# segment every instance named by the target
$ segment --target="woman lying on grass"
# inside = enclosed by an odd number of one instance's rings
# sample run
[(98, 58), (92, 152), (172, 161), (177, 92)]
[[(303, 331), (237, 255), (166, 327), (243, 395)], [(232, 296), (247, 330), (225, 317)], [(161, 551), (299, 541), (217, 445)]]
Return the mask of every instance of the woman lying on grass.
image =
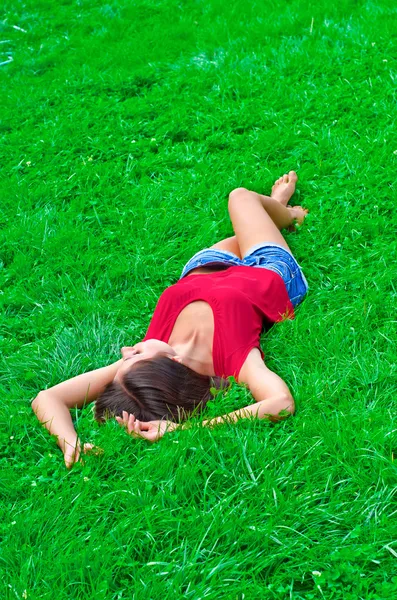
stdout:
[[(256, 403), (224, 416), (203, 423), (210, 426), (225, 420), (234, 421), (251, 416), (277, 420), (294, 412), (294, 402), (286, 383), (265, 365), (260, 347), (260, 334), (275, 322), (293, 316), (293, 308), (301, 302), (307, 291), (307, 282), (279, 230), (291, 226), (295, 220), (301, 224), (308, 212), (301, 207), (288, 207), (288, 203), (295, 190), (297, 176), (293, 171), (275, 181), (270, 198), (240, 187), (229, 195), (229, 212), (235, 235), (195, 254), (184, 267), (179, 281), (165, 290), (158, 302), (145, 338), (134, 346), (121, 348), (122, 359), (108, 366), (80, 375), (39, 393), (31, 405), (38, 418), (57, 439), (68, 468), (79, 459), (81, 449), (69, 410), (95, 400), (95, 419), (100, 422), (112, 416), (132, 435), (155, 442), (167, 432), (179, 427), (190, 414), (201, 411), (211, 397), (210, 388), (228, 386), (227, 377), (234, 376), (237, 381), (247, 385)], [(85, 444), (83, 452), (93, 449), (91, 445)]]

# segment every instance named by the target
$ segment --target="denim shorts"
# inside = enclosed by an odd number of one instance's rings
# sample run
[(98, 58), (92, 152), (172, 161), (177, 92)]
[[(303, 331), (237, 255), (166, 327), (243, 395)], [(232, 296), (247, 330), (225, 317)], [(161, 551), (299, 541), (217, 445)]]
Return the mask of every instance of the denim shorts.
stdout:
[(264, 268), (276, 272), (283, 280), (293, 306), (297, 306), (303, 299), (308, 290), (308, 284), (306, 279), (302, 272), (301, 268), (291, 253), (281, 246), (276, 243), (265, 242), (251, 247), (242, 260), (233, 253), (212, 248), (202, 250), (197, 253), (187, 262), (182, 271), (180, 279), (184, 277), (195, 268), (216, 265), (227, 267), (236, 266), (248, 266)]

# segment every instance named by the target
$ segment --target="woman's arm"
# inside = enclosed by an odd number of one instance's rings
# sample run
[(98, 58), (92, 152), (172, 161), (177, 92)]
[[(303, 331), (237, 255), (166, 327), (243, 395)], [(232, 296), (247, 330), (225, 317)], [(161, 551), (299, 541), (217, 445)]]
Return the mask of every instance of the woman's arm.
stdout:
[[(282, 393), (260, 401), (224, 415), (203, 421), (203, 425), (207, 427), (211, 427), (225, 423), (232, 423), (245, 418), (250, 418), (267, 419), (273, 421), (277, 421), (285, 418), (294, 412), (294, 402), (290, 394)], [(124, 427), (128, 433), (134, 437), (140, 437), (152, 442), (158, 441), (165, 433), (173, 431), (176, 429), (183, 429), (191, 426), (183, 423), (176, 423), (172, 421), (160, 420), (145, 422), (137, 420), (133, 415), (123, 411), (123, 417), (115, 417), (120, 426)]]
[[(280, 393), (273, 396), (224, 415), (203, 421), (203, 425), (207, 427), (211, 427), (225, 423), (235, 422), (241, 419), (250, 418), (267, 419), (271, 421), (278, 421), (287, 417), (294, 412), (294, 402), (292, 396), (288, 393)], [(128, 433), (134, 437), (140, 437), (152, 442), (158, 441), (167, 432), (173, 431), (176, 429), (183, 429), (190, 426), (183, 423), (177, 423), (165, 420), (158, 420), (146, 422), (137, 420), (133, 415), (123, 411), (123, 417), (115, 417), (120, 426), (124, 427)]]
[[(239, 378), (239, 382), (247, 385), (253, 397), (256, 401), (261, 403), (265, 400), (269, 402), (269, 408), (277, 409), (277, 404), (275, 398), (279, 397), (282, 404), (281, 397), (290, 404), (289, 413), (294, 413), (294, 403), (293, 398), (287, 385), (282, 378), (268, 368), (264, 362), (258, 349), (254, 348), (250, 352), (240, 371)], [(274, 414), (270, 411), (269, 414)]]
[(295, 407), (293, 398), (285, 382), (275, 373), (268, 368), (263, 361), (259, 349), (253, 348), (250, 352), (239, 374), (239, 382), (247, 385), (252, 395), (256, 402), (245, 407), (222, 416), (204, 421), (204, 425), (209, 426), (213, 426), (225, 422), (234, 422), (244, 418), (252, 418), (267, 419), (273, 421), (278, 421), (285, 418), (294, 413)]
[(285, 418), (294, 413), (295, 409), (294, 400), (285, 382), (275, 373), (269, 369), (265, 364), (258, 349), (254, 347), (249, 354), (239, 374), (239, 382), (247, 385), (252, 395), (256, 402), (241, 409), (232, 412), (225, 415), (204, 421), (204, 425), (211, 426), (226, 422), (234, 422), (244, 418), (250, 418), (255, 417), (261, 419), (267, 419), (271, 421), (278, 421)]
[(64, 455), (66, 466), (70, 466), (79, 459), (80, 451), (80, 444), (75, 431), (70, 413), (71, 408), (80, 407), (95, 400), (104, 389), (106, 385), (112, 381), (119, 367), (123, 361), (119, 360), (111, 365), (74, 377), (39, 393), (32, 403), (32, 408), (40, 422), (44, 425), (51, 434), (57, 436), (57, 442)]
[(271, 421), (278, 421), (287, 417), (294, 412), (294, 402), (291, 396), (287, 394), (281, 394), (244, 407), (238, 410), (204, 421), (203, 425), (211, 427), (226, 422), (235, 422), (244, 418), (250, 418), (267, 419)]

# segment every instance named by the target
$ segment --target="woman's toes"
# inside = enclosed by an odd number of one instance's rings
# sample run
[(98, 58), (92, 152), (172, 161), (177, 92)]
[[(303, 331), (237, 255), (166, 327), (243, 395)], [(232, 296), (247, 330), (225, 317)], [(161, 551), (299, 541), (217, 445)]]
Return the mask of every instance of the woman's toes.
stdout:
[(295, 171), (290, 171), (288, 175), (289, 181), (292, 182), (296, 182), (298, 179), (297, 175)]
[(289, 181), (288, 175), (286, 174), (284, 174), (282, 178), (283, 183), (288, 183)]

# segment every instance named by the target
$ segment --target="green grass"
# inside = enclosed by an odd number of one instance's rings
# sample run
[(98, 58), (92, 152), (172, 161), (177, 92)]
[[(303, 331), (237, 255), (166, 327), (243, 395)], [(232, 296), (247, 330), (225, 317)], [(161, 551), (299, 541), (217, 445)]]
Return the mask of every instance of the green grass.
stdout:
[[(397, 596), (396, 407), (396, 311), (397, 261), (395, 196), (397, 155), (395, 98), (397, 9), (392, 1), (291, 1), (287, 3), (204, 0), (91, 1), (6, 0), (0, 28), (0, 63), (11, 55), (14, 61), (1, 67), (0, 177), (1, 427), (0, 597), (7, 599), (86, 600), (262, 599), (391, 600)], [(289, 383), (297, 403), (296, 416), (275, 426), (262, 422), (243, 422), (209, 431), (199, 426), (171, 434), (155, 445), (129, 439), (114, 423), (99, 429), (88, 410), (75, 416), (81, 438), (100, 444), (106, 452), (66, 472), (59, 449), (31, 413), (30, 402), (39, 391), (72, 376), (118, 359), (120, 346), (142, 339), (160, 291), (175, 281), (191, 254), (232, 233), (227, 214), (227, 193), (241, 185), (266, 193), (277, 176), (294, 168), (301, 178), (294, 201), (311, 209), (305, 226), (287, 238), (309, 281), (311, 290), (294, 321), (277, 324), (263, 341), (268, 364)], [(243, 403), (247, 392), (236, 387), (211, 405), (213, 415)]]

